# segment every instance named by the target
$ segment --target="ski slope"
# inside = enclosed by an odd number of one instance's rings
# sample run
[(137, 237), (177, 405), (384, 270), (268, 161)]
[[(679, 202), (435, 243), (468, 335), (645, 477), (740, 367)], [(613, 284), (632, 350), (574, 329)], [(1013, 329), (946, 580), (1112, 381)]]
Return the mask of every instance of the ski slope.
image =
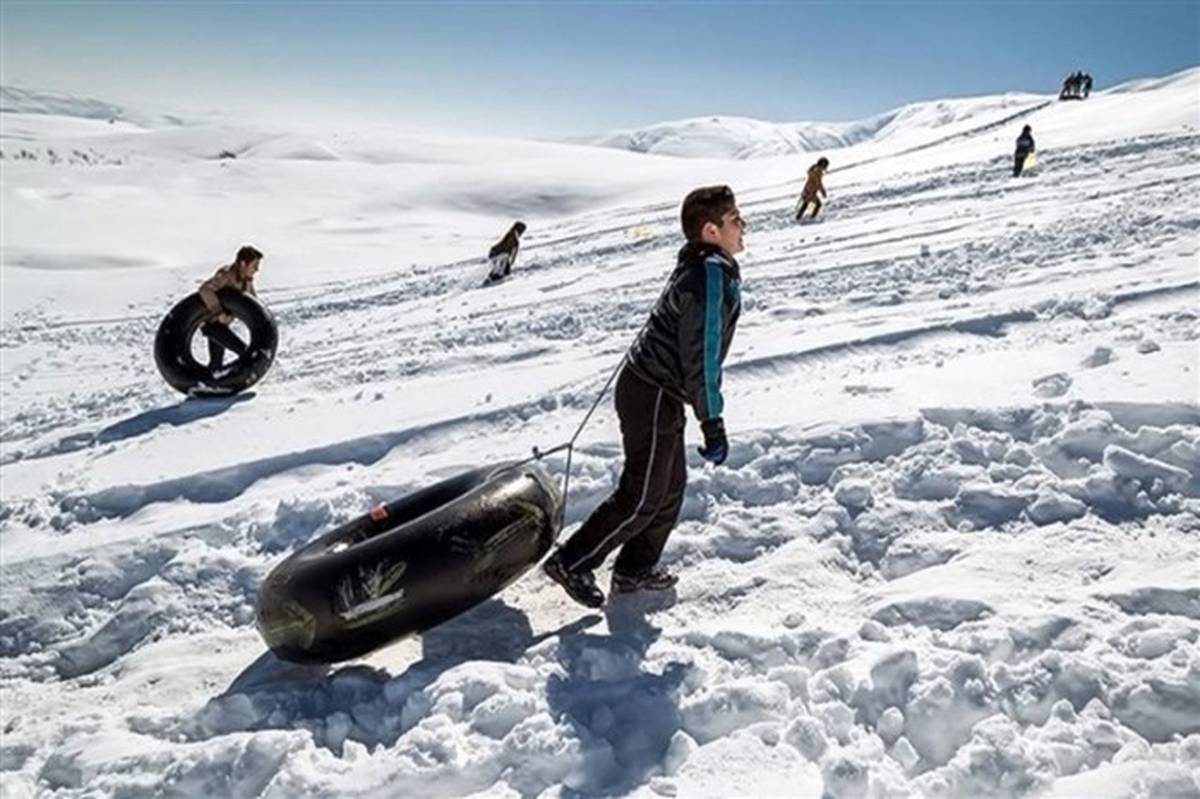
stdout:
[[(0, 793), (4, 796), (463, 796), (1200, 797), (1200, 69), (1058, 104), (1045, 97), (945, 101), (953, 114), (897, 113), (884, 131), (832, 152), (824, 219), (798, 226), (791, 215), (811, 155), (683, 159), (590, 146), (447, 136), (418, 130), (288, 130), (130, 112), (73, 98), (6, 92), (0, 122), (3, 245), (0, 350)], [(616, 598), (599, 613), (579, 608), (536, 570), (480, 607), (421, 636), (331, 668), (290, 666), (267, 653), (252, 624), (257, 584), (288, 551), (375, 505), (468, 467), (527, 455), (568, 439), (662, 290), (679, 245), (677, 207), (687, 189), (715, 181), (733, 185), (748, 223), (741, 320), (723, 380), (731, 459), (717, 469), (692, 456), (683, 515), (663, 558), (682, 578), (674, 593)], [(248, 396), (184, 402), (154, 372), (150, 343), (163, 313), (246, 242), (266, 251), (258, 291), (280, 321), (281, 345), (273, 371)], [(606, 401), (579, 441), (566, 518), (569, 533), (614, 486), (622, 463), (616, 419)], [(483, 289), (484, 252), (516, 217), (530, 224), (512, 279)], [(1011, 179), (1011, 144), (1025, 123), (1038, 139), (1039, 171)]]

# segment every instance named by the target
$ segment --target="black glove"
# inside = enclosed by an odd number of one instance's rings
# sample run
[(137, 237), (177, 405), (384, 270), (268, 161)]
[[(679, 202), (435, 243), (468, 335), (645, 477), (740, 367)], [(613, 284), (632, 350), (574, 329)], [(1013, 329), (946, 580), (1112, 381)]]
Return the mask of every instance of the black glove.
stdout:
[(728, 444), (722, 418), (714, 418), (701, 423), (705, 443), (704, 447), (698, 449), (699, 454), (707, 460), (718, 466), (726, 460), (728, 453)]

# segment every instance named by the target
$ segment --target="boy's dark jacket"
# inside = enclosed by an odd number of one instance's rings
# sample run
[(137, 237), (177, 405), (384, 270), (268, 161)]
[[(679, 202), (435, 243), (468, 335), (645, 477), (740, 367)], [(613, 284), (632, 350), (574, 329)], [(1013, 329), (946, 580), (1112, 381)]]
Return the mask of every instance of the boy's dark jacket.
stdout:
[(740, 272), (736, 260), (718, 246), (689, 241), (679, 252), (677, 264), (667, 288), (654, 307), (646, 327), (629, 351), (628, 365), (639, 376), (692, 406), (698, 419), (702, 421), (722, 417), (723, 399), (720, 391), (723, 362), (729, 350), (740, 312)]

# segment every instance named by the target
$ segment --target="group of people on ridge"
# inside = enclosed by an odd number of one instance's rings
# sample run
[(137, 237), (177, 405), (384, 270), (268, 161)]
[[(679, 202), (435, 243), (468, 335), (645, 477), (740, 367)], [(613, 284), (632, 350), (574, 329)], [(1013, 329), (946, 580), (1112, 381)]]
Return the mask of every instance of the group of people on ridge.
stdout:
[(1093, 84), (1093, 80), (1090, 74), (1081, 71), (1077, 71), (1067, 75), (1063, 82), (1059, 97), (1060, 100), (1073, 99), (1085, 99), (1089, 96)]

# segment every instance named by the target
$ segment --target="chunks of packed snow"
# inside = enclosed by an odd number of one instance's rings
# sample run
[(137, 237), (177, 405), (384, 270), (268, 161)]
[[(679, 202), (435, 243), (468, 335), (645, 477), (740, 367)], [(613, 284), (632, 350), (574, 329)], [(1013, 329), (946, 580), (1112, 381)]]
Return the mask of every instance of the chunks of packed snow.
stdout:
[(1073, 381), (1071, 377), (1065, 373), (1060, 372), (1033, 379), (1034, 395), (1041, 398), (1052, 398), (1061, 396), (1067, 393)]
[(834, 495), (838, 502), (852, 512), (858, 512), (864, 510), (873, 504), (872, 490), (869, 482), (862, 480), (849, 479), (838, 482)]
[(1081, 365), (1087, 368), (1094, 368), (1105, 365), (1113, 361), (1114, 357), (1111, 347), (1100, 346), (1082, 360)]
[(990, 483), (974, 482), (961, 487), (955, 498), (956, 510), (961, 517), (979, 527), (997, 527), (1020, 516), (1032, 499), (1028, 494)]
[(1027, 508), (1028, 517), (1039, 526), (1078, 518), (1086, 514), (1087, 510), (1086, 504), (1068, 495), (1048, 489), (1044, 489), (1038, 493), (1037, 497)]
[(1180, 492), (1192, 477), (1187, 470), (1138, 454), (1113, 443), (1104, 449), (1103, 462), (1115, 475), (1139, 481), (1150, 486), (1154, 485), (1157, 480), (1166, 491)]

